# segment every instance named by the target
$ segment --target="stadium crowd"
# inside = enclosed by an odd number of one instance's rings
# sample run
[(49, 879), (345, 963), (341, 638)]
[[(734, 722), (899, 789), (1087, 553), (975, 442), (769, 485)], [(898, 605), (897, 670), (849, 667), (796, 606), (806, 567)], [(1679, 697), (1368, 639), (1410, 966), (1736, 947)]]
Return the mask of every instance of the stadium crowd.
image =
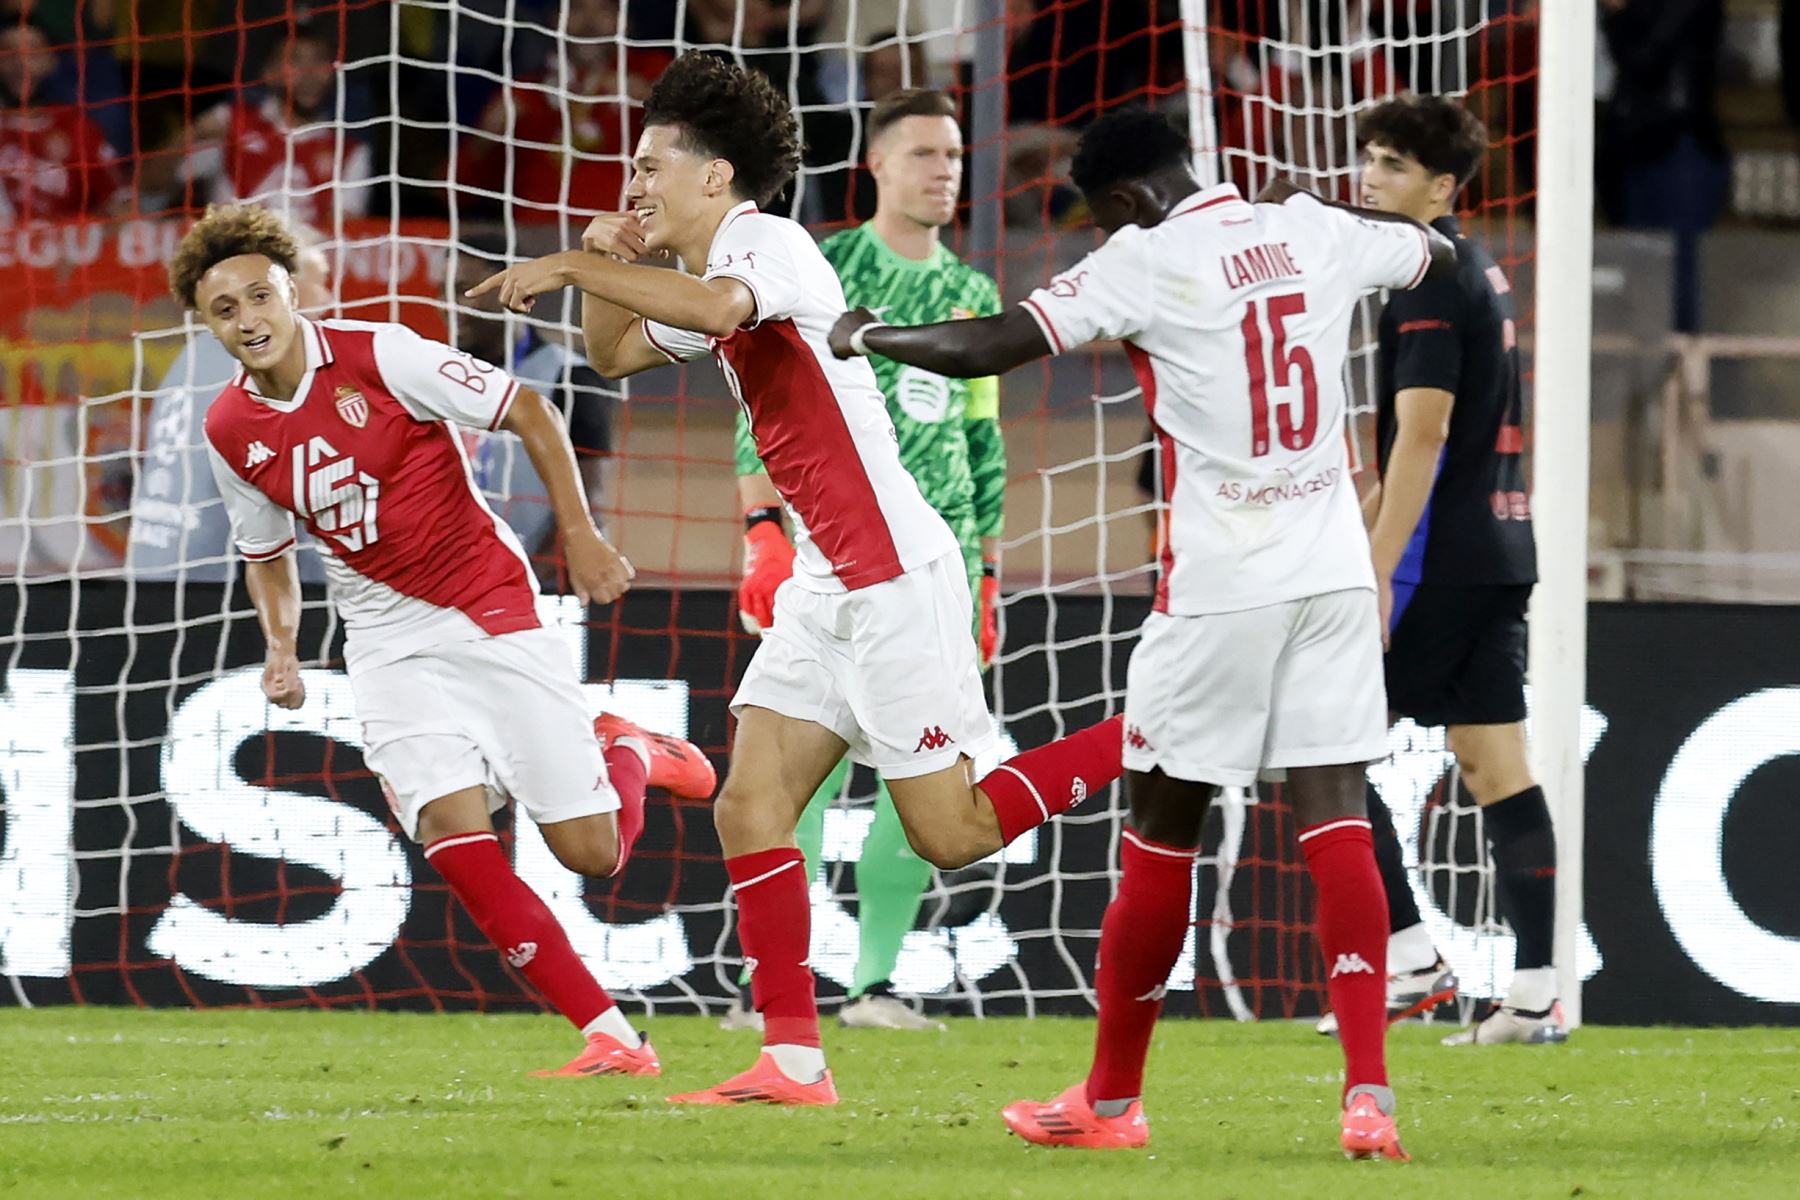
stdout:
[[(921, 34), (903, 5), (852, 6), (845, 0), (691, 0), (678, 30), (675, 7), (604, 0), (474, 0), (448, 8), (335, 0), (200, 0), (176, 7), (111, 0), (6, 0), (0, 7), (0, 220), (97, 218), (197, 209), (209, 201), (278, 195), (299, 218), (319, 226), (340, 215), (503, 217), (532, 226), (616, 204), (645, 94), (681, 43), (706, 46), (764, 73), (797, 99), (806, 153), (797, 216), (831, 222), (868, 215), (874, 198), (856, 180), (859, 109), (908, 84), (972, 88), (972, 39)], [(1313, 121), (1304, 146), (1289, 139), (1279, 113), (1301, 95), (1351, 101), (1401, 88), (1454, 86), (1467, 56), (1503, 65), (1532, 61), (1536, 0), (1491, 0), (1489, 33), (1445, 46), (1438, 31), (1464, 27), (1458, 5), (1429, 0), (1377, 5), (1358, 0), (1235, 0), (1210, 6), (1209, 49), (1219, 139), (1236, 174), (1268, 155), (1329, 171), (1343, 168), (1345, 138)], [(1186, 80), (1177, 0), (1007, 0), (1008, 217), (1015, 223), (1062, 216), (1073, 197), (1058, 180), (1075, 135), (1097, 114), (1128, 100), (1182, 109)], [(1484, 112), (1513, 179), (1531, 168), (1512, 112)], [(846, 28), (851, 9), (897, 9), (902, 29)]]

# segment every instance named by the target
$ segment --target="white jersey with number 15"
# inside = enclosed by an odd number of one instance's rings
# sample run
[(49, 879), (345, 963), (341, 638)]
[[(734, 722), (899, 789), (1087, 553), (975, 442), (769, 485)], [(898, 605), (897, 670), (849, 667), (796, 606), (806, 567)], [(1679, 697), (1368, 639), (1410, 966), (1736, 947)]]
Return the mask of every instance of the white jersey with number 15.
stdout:
[(1156, 609), (1180, 615), (1237, 611), (1352, 588), (1374, 588), (1374, 577), (1347, 453), (1344, 373), (1350, 322), (1359, 296), (1375, 288), (1413, 288), (1430, 265), (1429, 242), (1418, 225), (1365, 219), (1302, 195), (1281, 204), (1252, 204), (1225, 184), (1185, 198), (1153, 229), (1129, 226), (1023, 302), (1057, 353), (1094, 340), (1121, 339), (1134, 366), (1157, 437), (1170, 520)]

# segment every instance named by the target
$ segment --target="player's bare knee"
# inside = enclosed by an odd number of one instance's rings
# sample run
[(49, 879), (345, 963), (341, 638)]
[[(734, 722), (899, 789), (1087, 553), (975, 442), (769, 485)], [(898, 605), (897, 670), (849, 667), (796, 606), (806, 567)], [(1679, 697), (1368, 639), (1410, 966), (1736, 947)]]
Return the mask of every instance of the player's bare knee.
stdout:
[(784, 826), (778, 816), (773, 813), (766, 794), (760, 797), (755, 789), (736, 783), (729, 776), (713, 805), (715, 826), (724, 852), (729, 856), (752, 852), (791, 842), (793, 830), (791, 820)]
[(593, 838), (568, 846), (556, 848), (554, 852), (559, 861), (568, 869), (580, 875), (592, 878), (604, 878), (610, 876), (618, 866), (618, 849), (616, 839), (609, 841), (602, 838)]
[(935, 823), (929, 828), (906, 827), (905, 831), (909, 844), (919, 857), (940, 870), (954, 870), (971, 864), (991, 852), (992, 847), (986, 847), (968, 830), (953, 827), (947, 828)]

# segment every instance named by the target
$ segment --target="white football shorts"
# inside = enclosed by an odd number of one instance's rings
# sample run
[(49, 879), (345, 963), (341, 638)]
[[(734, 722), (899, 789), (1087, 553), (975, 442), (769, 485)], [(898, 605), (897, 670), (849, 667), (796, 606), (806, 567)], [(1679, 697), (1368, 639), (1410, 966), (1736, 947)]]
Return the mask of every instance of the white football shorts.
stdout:
[(940, 557), (890, 580), (846, 593), (825, 594), (804, 590), (790, 578), (776, 592), (773, 623), (765, 632), (731, 704), (734, 714), (751, 705), (827, 727), (849, 744), (849, 756), (891, 780), (923, 776), (954, 764), (961, 755), (980, 760), (998, 740), (985, 700), (972, 628), (973, 606), (961, 551)]
[(537, 824), (544, 825), (617, 810), (621, 804), (610, 780), (568, 649), (555, 630), (544, 628), (440, 645), (350, 676), (370, 768), (386, 782), (396, 816), (408, 836), (417, 841), (420, 810), (433, 800), (468, 787), (486, 786), (490, 812), (502, 808), (510, 795)]
[(1363, 763), (1386, 757), (1386, 700), (1376, 592), (1354, 588), (1260, 608), (1196, 616), (1153, 613), (1146, 620), (1128, 668), (1124, 765), (1129, 771), (1160, 769), (1170, 777), (1230, 787), (1249, 787), (1263, 774), (1288, 768)]

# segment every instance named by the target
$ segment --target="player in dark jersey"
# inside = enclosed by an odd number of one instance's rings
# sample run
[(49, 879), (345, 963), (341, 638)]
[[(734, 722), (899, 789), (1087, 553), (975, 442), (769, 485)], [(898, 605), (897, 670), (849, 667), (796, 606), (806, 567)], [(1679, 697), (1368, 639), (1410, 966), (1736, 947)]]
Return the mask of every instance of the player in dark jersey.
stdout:
[[(1552, 952), (1555, 904), (1555, 837), (1545, 796), (1530, 772), (1524, 723), (1528, 599), (1538, 575), (1523, 462), (1521, 376), (1509, 282), (1488, 252), (1462, 236), (1451, 207), (1487, 150), (1487, 130), (1457, 101), (1406, 95), (1370, 109), (1359, 121), (1363, 204), (1426, 222), (1458, 244), (1456, 274), (1391, 296), (1380, 323), (1377, 440), (1378, 485), (1365, 504), (1388, 641), (1385, 668), (1390, 710), (1429, 726), (1444, 725), (1465, 786), (1483, 810), (1501, 910), (1517, 937), (1516, 971), (1503, 1005), (1483, 1021), (1445, 1040), (1449, 1044), (1561, 1041)], [(1371, 786), (1368, 799), (1390, 907), (1390, 1009), (1399, 1016), (1454, 994), (1455, 982), (1434, 946), (1414, 902), (1390, 815)]]

